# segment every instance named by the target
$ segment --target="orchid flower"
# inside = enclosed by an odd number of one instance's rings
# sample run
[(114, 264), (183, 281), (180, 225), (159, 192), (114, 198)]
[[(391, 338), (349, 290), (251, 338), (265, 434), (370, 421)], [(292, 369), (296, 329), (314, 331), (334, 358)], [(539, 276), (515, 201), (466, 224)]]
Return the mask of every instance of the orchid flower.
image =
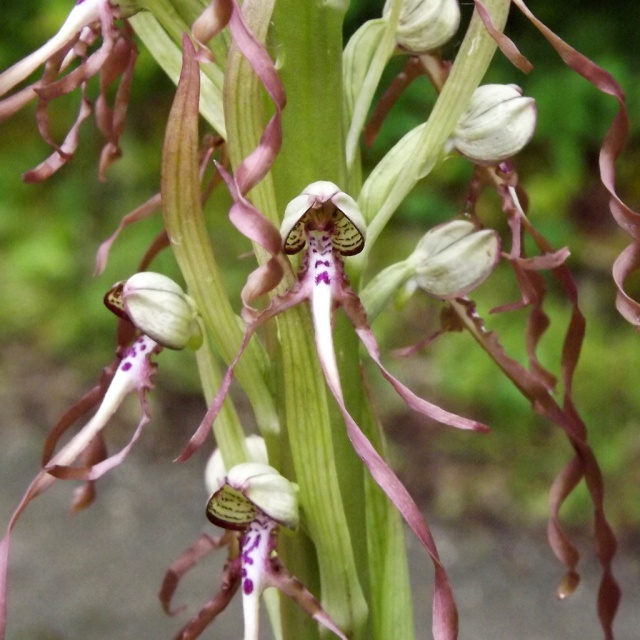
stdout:
[[(46, 441), (43, 456), (43, 467), (31, 483), (13, 514), (0, 547), (0, 637), (4, 636), (7, 566), (11, 533), (20, 515), (29, 502), (49, 488), (58, 479), (84, 480), (85, 484), (77, 494), (72, 505), (72, 510), (76, 511), (88, 505), (94, 497), (93, 483), (102, 475), (123, 462), (150, 419), (146, 395), (154, 386), (153, 379), (157, 366), (151, 359), (164, 348), (181, 349), (186, 347), (197, 348), (203, 340), (197, 312), (192, 300), (184, 293), (179, 285), (160, 273), (141, 272), (122, 282), (116, 283), (105, 295), (105, 305), (129, 326), (143, 331), (106, 371), (98, 386), (86, 395), (68, 411), (54, 428)], [(117, 453), (107, 458), (102, 432), (127, 396), (134, 392), (138, 394), (142, 415), (129, 443)], [(73, 438), (55, 454), (53, 453), (60, 437), (75, 421), (99, 402), (99, 406), (95, 414)], [(84, 459), (84, 467), (71, 466), (79, 457)]]
[[(0, 542), (0, 637), (4, 637), (6, 618), (6, 596), (8, 564), (11, 535), (20, 515), (31, 501), (52, 486), (57, 478), (85, 480), (85, 486), (78, 491), (72, 505), (72, 512), (81, 509), (91, 502), (94, 494), (93, 483), (105, 473), (122, 462), (140, 436), (144, 427), (150, 419), (145, 393), (153, 388), (153, 377), (157, 368), (151, 358), (163, 348), (148, 336), (140, 336), (127, 348), (110, 368), (106, 370), (100, 384), (69, 409), (50, 434), (45, 445), (42, 468), (33, 479), (12, 515), (3, 538)], [(129, 443), (116, 454), (107, 457), (101, 433), (125, 399), (130, 393), (138, 393), (142, 415)], [(103, 395), (96, 413), (74, 437), (56, 453), (52, 454), (60, 435), (81, 415), (98, 402)], [(79, 467), (69, 466), (81, 457), (85, 466)]]
[[(201, 536), (172, 567), (166, 576), (160, 595), (165, 610), (170, 612), (170, 601), (180, 577), (205, 555), (216, 548), (227, 546), (229, 557), (224, 569), (221, 589), (176, 636), (176, 640), (193, 640), (224, 610), (237, 590), (242, 587), (244, 619), (244, 640), (258, 640), (260, 599), (267, 587), (274, 587), (290, 597), (314, 619), (342, 639), (347, 638), (312, 594), (287, 570), (277, 554), (278, 532), (280, 526), (292, 532), (298, 528), (297, 488), (265, 462), (248, 462), (236, 465), (214, 482), (213, 494), (208, 502), (206, 516), (212, 523), (226, 530), (221, 537)], [(213, 455), (209, 471), (213, 476), (220, 467), (220, 460)], [(256, 457), (264, 457), (261, 445)]]
[[(202, 423), (179, 458), (184, 461), (203, 443), (228, 391), (235, 367), (255, 331), (269, 319), (298, 304), (308, 301), (311, 307), (317, 352), (328, 385), (348, 422), (352, 421), (344, 405), (332, 337), (333, 313), (337, 307), (342, 307), (352, 323), (363, 344), (383, 375), (392, 385), (409, 407), (433, 419), (458, 428), (486, 432), (489, 428), (478, 422), (455, 415), (417, 396), (392, 375), (382, 364), (378, 344), (368, 324), (366, 312), (355, 291), (350, 287), (344, 267), (344, 257), (357, 254), (364, 248), (366, 234), (364, 219), (355, 201), (331, 182), (321, 181), (310, 185), (287, 206), (281, 228), (284, 253), (294, 254), (304, 250), (296, 285), (283, 295), (275, 297), (268, 308), (249, 321), (240, 350), (228, 370), (218, 393)], [(270, 224), (263, 218), (264, 227)]]
[[(57, 34), (36, 51), (0, 74), (0, 97), (5, 95), (26, 79), (41, 65), (46, 65), (43, 77), (0, 101), (0, 122), (11, 116), (33, 99), (37, 99), (36, 120), (41, 137), (55, 150), (49, 158), (23, 176), (26, 182), (35, 182), (44, 180), (61, 168), (76, 152), (80, 124), (92, 113), (93, 106), (87, 94), (87, 81), (98, 73), (100, 77), (100, 92), (96, 105), (96, 119), (99, 128), (107, 140), (101, 154), (99, 172), (102, 179), (108, 166), (120, 156), (119, 138), (122, 133), (137, 52), (132, 36), (132, 32), (126, 21), (118, 26), (115, 21), (132, 15), (140, 8), (133, 2), (113, 3), (109, 0), (78, 0)], [(48, 102), (79, 87), (82, 95), (78, 116), (61, 145), (52, 139), (49, 125)], [(117, 90), (113, 108), (108, 105), (107, 92), (111, 84), (121, 75), (122, 80)], [(100, 35), (103, 42), (96, 51), (87, 56), (87, 50)], [(64, 76), (61, 76), (78, 58), (81, 62)]]

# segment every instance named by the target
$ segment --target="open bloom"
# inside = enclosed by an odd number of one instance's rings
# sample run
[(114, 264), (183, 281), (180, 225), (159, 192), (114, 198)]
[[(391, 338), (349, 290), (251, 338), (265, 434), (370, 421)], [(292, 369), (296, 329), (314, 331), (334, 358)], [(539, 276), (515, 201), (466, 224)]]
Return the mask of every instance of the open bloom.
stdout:
[[(81, 124), (92, 112), (93, 106), (87, 95), (87, 81), (98, 73), (100, 77), (100, 92), (96, 105), (96, 119), (99, 128), (107, 140), (100, 158), (100, 176), (104, 177), (105, 170), (120, 154), (118, 141), (122, 131), (137, 52), (130, 28), (126, 22), (115, 22), (136, 12), (138, 8), (133, 0), (118, 3), (107, 0), (79, 0), (56, 35), (37, 50), (0, 74), (0, 98), (26, 80), (39, 66), (46, 65), (43, 77), (0, 101), (0, 122), (8, 118), (33, 99), (39, 100), (36, 116), (39, 131), (44, 140), (54, 148), (54, 154), (23, 177), (28, 181), (39, 181), (47, 178), (67, 162), (73, 156), (78, 144), (78, 131)], [(49, 129), (48, 102), (69, 92), (81, 88), (82, 99), (76, 120), (61, 145), (54, 142)], [(106, 92), (117, 77), (123, 77), (117, 90), (113, 108), (109, 104)], [(103, 43), (89, 55), (88, 50), (101, 35)], [(78, 59), (80, 64), (73, 66)]]
[(368, 352), (384, 376), (411, 408), (445, 424), (464, 429), (486, 431), (487, 427), (479, 423), (448, 412), (415, 395), (386, 369), (381, 362), (378, 344), (369, 326), (365, 309), (354, 290), (350, 286), (344, 268), (344, 257), (357, 254), (363, 249), (366, 235), (364, 219), (355, 201), (331, 182), (321, 181), (311, 184), (287, 206), (281, 228), (284, 253), (292, 254), (305, 250), (296, 285), (283, 295), (274, 297), (269, 307), (249, 321), (239, 352), (225, 374), (221, 387), (203, 421), (178, 460), (185, 460), (204, 442), (228, 392), (236, 365), (255, 331), (269, 319), (295, 305), (308, 301), (311, 307), (317, 352), (328, 385), (349, 424), (355, 425), (344, 404), (333, 343), (332, 329), (334, 312), (339, 307), (343, 308)]
[[(11, 517), (4, 536), (0, 542), (0, 638), (4, 638), (6, 618), (6, 596), (8, 563), (11, 535), (20, 515), (31, 501), (50, 487), (57, 479), (84, 479), (85, 485), (77, 492), (71, 510), (76, 511), (88, 505), (94, 497), (94, 482), (105, 473), (122, 462), (140, 436), (144, 427), (150, 419), (145, 393), (152, 389), (156, 367), (151, 358), (160, 351), (162, 347), (146, 336), (140, 336), (127, 348), (105, 372), (99, 384), (69, 409), (51, 432), (46, 442), (43, 457), (43, 468), (32, 481)], [(108, 458), (102, 435), (103, 430), (126, 397), (132, 393), (138, 393), (142, 414), (138, 425), (129, 443), (117, 453)], [(99, 403), (97, 411), (79, 432), (56, 453), (53, 452), (60, 437), (77, 419)], [(84, 465), (80, 467), (70, 466), (80, 458)]]
[(180, 577), (206, 554), (215, 548), (228, 547), (229, 557), (224, 570), (221, 589), (177, 635), (180, 640), (193, 640), (224, 610), (238, 589), (242, 588), (245, 640), (258, 640), (260, 600), (266, 588), (274, 587), (290, 597), (312, 617), (343, 640), (347, 638), (312, 594), (293, 576), (289, 573), (277, 555), (278, 531), (281, 526), (292, 532), (298, 528), (297, 488), (269, 465), (261, 462), (249, 462), (236, 465), (216, 481), (213, 493), (208, 502), (206, 513), (210, 521), (227, 531), (217, 539), (204, 535), (182, 555), (166, 575), (160, 596), (166, 611), (170, 612), (170, 601)]

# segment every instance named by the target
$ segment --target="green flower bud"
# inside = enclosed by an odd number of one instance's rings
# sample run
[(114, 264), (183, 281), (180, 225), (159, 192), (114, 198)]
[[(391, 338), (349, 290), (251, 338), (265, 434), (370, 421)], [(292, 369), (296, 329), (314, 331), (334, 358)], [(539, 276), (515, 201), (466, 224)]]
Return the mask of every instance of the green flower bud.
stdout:
[(218, 526), (228, 529), (243, 530), (261, 513), (288, 529), (295, 530), (298, 525), (298, 504), (296, 487), (271, 466), (265, 464), (252, 462), (239, 464), (231, 468), (209, 500), (207, 507), (207, 518)]
[(384, 269), (370, 281), (360, 295), (371, 322), (392, 298), (411, 296), (417, 287), (438, 298), (449, 299), (464, 295), (478, 286), (490, 275), (500, 257), (500, 238), (494, 230), (479, 230), (470, 221), (455, 220), (438, 226), (425, 234), (409, 257)]
[[(460, 18), (460, 10), (457, 0), (405, 0), (402, 6), (396, 33), (396, 39), (398, 44), (411, 53), (426, 53), (439, 47), (448, 41), (456, 32), (459, 26)], [(387, 0), (383, 10), (383, 16), (391, 11), (392, 0)]]
[(140, 272), (129, 278), (122, 287), (122, 300), (126, 314), (132, 323), (141, 331), (163, 346), (172, 349), (182, 349), (186, 347), (197, 349), (202, 343), (203, 336), (198, 314), (194, 302), (177, 283), (164, 275), (152, 272)]
[(448, 152), (454, 150), (477, 163), (484, 164), (496, 164), (518, 153), (531, 139), (534, 133), (536, 124), (536, 107), (534, 98), (522, 96), (522, 92), (516, 85), (505, 85), (494, 84), (481, 86), (473, 92), (469, 106), (458, 123), (449, 142)]
[(478, 286), (491, 274), (500, 256), (500, 238), (494, 230), (479, 230), (470, 222), (463, 220), (455, 220), (432, 229), (421, 239), (416, 248), (407, 261), (414, 269), (413, 279), (419, 288), (436, 297), (448, 299), (464, 295)]

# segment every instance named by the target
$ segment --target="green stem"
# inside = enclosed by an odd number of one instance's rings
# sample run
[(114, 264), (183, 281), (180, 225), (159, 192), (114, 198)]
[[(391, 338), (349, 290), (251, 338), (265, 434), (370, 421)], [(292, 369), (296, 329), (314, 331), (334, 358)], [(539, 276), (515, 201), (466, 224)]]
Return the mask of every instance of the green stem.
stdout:
[[(245, 435), (243, 429), (231, 400), (227, 398), (213, 426), (214, 435), (217, 445), (221, 452), (225, 468), (229, 469), (236, 464), (248, 461), (248, 454), (245, 442)], [(197, 362), (199, 374), (207, 404), (211, 403), (220, 386), (222, 378), (217, 361), (213, 353), (206, 335), (203, 344), (196, 353)]]
[[(236, 355), (244, 334), (233, 311), (209, 240), (202, 210), (198, 172), (198, 112), (199, 78), (197, 63), (192, 67), (185, 66), (168, 122), (163, 153), (162, 180), (162, 195), (164, 220), (174, 254), (192, 296), (205, 323), (208, 332), (225, 361), (229, 364)], [(279, 430), (279, 421), (271, 395), (265, 381), (268, 360), (256, 341), (252, 341), (237, 366), (236, 375), (251, 401), (260, 429), (268, 433)]]
[[(367, 614), (367, 608), (360, 584), (339, 482), (332, 432), (333, 428), (323, 376), (317, 359), (308, 309), (296, 307), (277, 319), (282, 373), (284, 412), (291, 453), (291, 463), (300, 487), (300, 502), (307, 530), (316, 548), (322, 603), (340, 626), (355, 637), (361, 637)], [(279, 225), (279, 218), (287, 202), (311, 182), (323, 179), (343, 184), (345, 173), (342, 126), (341, 36), (343, 9), (321, 4), (284, 0), (277, 3), (272, 19), (274, 48), (281, 78), (287, 93), (287, 106), (283, 115), (283, 146), (272, 171), (251, 193), (251, 199), (275, 225)], [(248, 64), (232, 47), (225, 76), (225, 113), (232, 164), (236, 165), (255, 148), (267, 118), (263, 93)], [(271, 3), (247, 1), (242, 5), (245, 18), (256, 37), (265, 40)], [(288, 539), (281, 549), (285, 562), (303, 570), (299, 577), (307, 584), (317, 583), (313, 565), (301, 566), (309, 548)], [(302, 623), (298, 612), (285, 604), (283, 611), (284, 638), (317, 638), (317, 631)]]

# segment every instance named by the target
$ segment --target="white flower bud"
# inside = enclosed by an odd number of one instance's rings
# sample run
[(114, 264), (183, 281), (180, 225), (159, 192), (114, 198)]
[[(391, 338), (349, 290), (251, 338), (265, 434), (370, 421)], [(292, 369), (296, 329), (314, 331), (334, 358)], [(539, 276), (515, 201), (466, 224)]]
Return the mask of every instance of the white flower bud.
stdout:
[(295, 530), (298, 525), (298, 507), (296, 487), (271, 466), (259, 463), (242, 463), (231, 468), (209, 500), (207, 507), (207, 517), (213, 523), (226, 529), (243, 530), (261, 513), (288, 529)]
[(414, 269), (413, 281), (427, 293), (440, 298), (449, 299), (464, 295), (478, 286), (491, 274), (500, 256), (500, 238), (494, 230), (479, 230), (470, 222), (462, 220), (455, 220), (432, 229), (423, 237), (407, 261)]
[[(402, 6), (396, 33), (396, 39), (399, 45), (411, 53), (426, 53), (439, 47), (448, 41), (456, 32), (459, 26), (460, 18), (460, 10), (457, 0), (405, 0)], [(392, 0), (387, 0), (383, 10), (383, 15), (390, 13)]]
[[(209, 493), (212, 493), (220, 487), (227, 473), (220, 449), (216, 449), (208, 460), (205, 470), (205, 485)], [(249, 462), (268, 464), (268, 456), (265, 442), (263, 438), (257, 435), (252, 435), (245, 438), (245, 443), (247, 450)]]
[(163, 346), (172, 349), (182, 349), (188, 346), (196, 350), (201, 345), (203, 337), (198, 314), (193, 301), (178, 284), (164, 275), (152, 272), (140, 272), (129, 278), (122, 287), (122, 300), (126, 314), (132, 323), (141, 331)]
[(348, 256), (358, 254), (364, 247), (366, 228), (366, 222), (355, 200), (330, 181), (318, 181), (307, 186), (300, 195), (290, 201), (285, 210), (281, 231), (285, 252), (293, 255), (303, 249), (307, 240), (307, 226), (318, 229), (324, 226), (331, 229), (333, 246), (343, 255)]
[(468, 107), (458, 123), (449, 142), (449, 151), (454, 149), (464, 156), (480, 164), (496, 164), (518, 153), (531, 139), (534, 133), (536, 124), (536, 107), (534, 98), (522, 96), (522, 91), (516, 85), (505, 85), (494, 84), (482, 86), (475, 90)]

